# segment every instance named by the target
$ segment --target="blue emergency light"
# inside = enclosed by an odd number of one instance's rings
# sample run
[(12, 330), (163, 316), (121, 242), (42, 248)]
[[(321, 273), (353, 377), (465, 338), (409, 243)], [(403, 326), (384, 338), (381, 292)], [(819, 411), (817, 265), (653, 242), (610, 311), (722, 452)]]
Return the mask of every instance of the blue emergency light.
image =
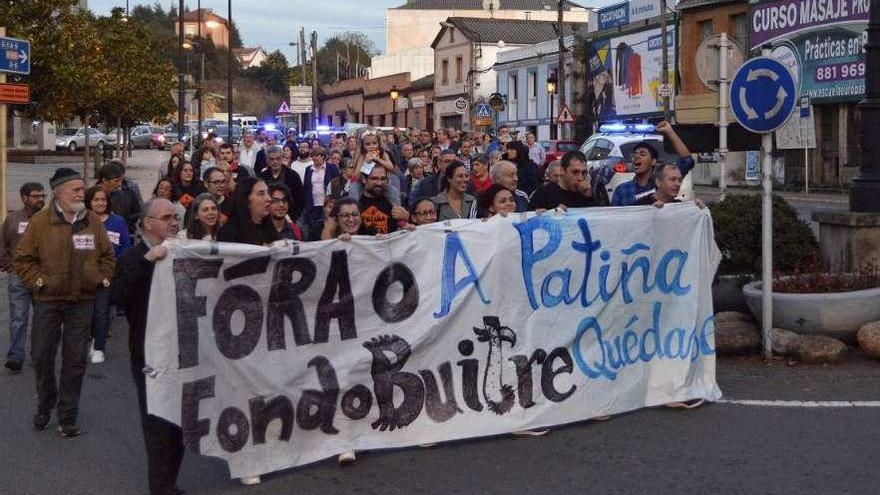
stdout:
[(656, 131), (656, 126), (652, 124), (635, 124), (615, 123), (601, 124), (598, 130), (602, 133), (611, 134), (625, 134), (629, 133), (634, 134), (648, 134)]

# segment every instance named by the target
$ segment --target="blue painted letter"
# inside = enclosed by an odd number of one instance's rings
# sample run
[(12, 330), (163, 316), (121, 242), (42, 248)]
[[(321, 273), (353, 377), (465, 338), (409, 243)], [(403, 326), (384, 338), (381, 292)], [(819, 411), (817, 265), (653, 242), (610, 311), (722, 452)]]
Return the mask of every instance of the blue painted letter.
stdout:
[[(445, 316), (449, 313), (452, 303), (459, 293), (465, 289), (469, 284), (473, 284), (480, 298), (484, 304), (491, 304), (483, 293), (478, 276), (471, 260), (464, 247), (459, 236), (456, 232), (447, 233), (442, 267), (441, 294), (441, 306), (439, 311), (432, 315), (437, 319)], [(455, 274), (456, 264), (459, 254), (469, 275), (456, 282)]]

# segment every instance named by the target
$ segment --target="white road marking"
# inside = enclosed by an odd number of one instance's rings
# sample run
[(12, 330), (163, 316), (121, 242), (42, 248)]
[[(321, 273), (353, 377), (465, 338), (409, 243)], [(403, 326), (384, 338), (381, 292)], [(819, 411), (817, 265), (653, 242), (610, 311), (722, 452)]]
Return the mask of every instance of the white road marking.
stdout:
[(766, 407), (812, 408), (880, 408), (880, 401), (808, 401), (786, 400), (747, 400), (725, 399), (719, 399), (715, 403), (751, 406)]

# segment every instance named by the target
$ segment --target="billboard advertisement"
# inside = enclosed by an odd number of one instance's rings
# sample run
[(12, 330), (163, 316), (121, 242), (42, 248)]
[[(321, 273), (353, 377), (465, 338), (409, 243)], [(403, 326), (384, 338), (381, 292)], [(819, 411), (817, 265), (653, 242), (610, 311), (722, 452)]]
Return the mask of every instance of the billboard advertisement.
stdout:
[[(660, 94), (662, 67), (662, 40), (659, 28), (658, 28), (592, 42), (589, 60), (590, 79), (594, 96), (593, 114), (601, 120), (608, 120), (620, 117), (654, 114), (663, 111), (663, 99)], [(668, 80), (675, 94), (674, 69), (676, 65), (675, 30), (667, 32)], [(670, 98), (670, 109), (672, 109), (674, 98)]]
[(870, 0), (777, 0), (752, 5), (749, 12), (750, 46), (754, 51), (767, 43), (773, 46), (772, 56), (787, 66), (798, 82), (801, 96), (807, 96), (815, 103), (858, 101), (863, 97), (865, 88), (865, 59), (864, 48)]
[[(662, 0), (630, 0), (602, 8), (598, 10), (588, 24), (588, 31), (600, 31), (626, 25), (632, 23), (646, 20), (660, 15), (662, 10)], [(674, 1), (666, 0), (668, 12), (674, 11)]]

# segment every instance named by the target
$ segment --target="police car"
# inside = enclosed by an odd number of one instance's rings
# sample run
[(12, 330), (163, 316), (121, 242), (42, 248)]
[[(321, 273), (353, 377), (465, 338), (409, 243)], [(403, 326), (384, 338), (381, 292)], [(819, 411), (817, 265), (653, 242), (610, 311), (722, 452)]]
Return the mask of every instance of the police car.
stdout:
[[(656, 133), (656, 127), (652, 124), (630, 124), (616, 123), (600, 125), (599, 132), (589, 137), (579, 149), (586, 155), (592, 184), (601, 202), (609, 203), (617, 186), (633, 179), (635, 175), (630, 157), (636, 144), (646, 140), (658, 153), (658, 162), (676, 163), (679, 158), (676, 154), (665, 152), (662, 134)], [(693, 199), (693, 185), (690, 173), (684, 177), (678, 199), (685, 201)], [(597, 185), (603, 185), (604, 192), (597, 189)]]

